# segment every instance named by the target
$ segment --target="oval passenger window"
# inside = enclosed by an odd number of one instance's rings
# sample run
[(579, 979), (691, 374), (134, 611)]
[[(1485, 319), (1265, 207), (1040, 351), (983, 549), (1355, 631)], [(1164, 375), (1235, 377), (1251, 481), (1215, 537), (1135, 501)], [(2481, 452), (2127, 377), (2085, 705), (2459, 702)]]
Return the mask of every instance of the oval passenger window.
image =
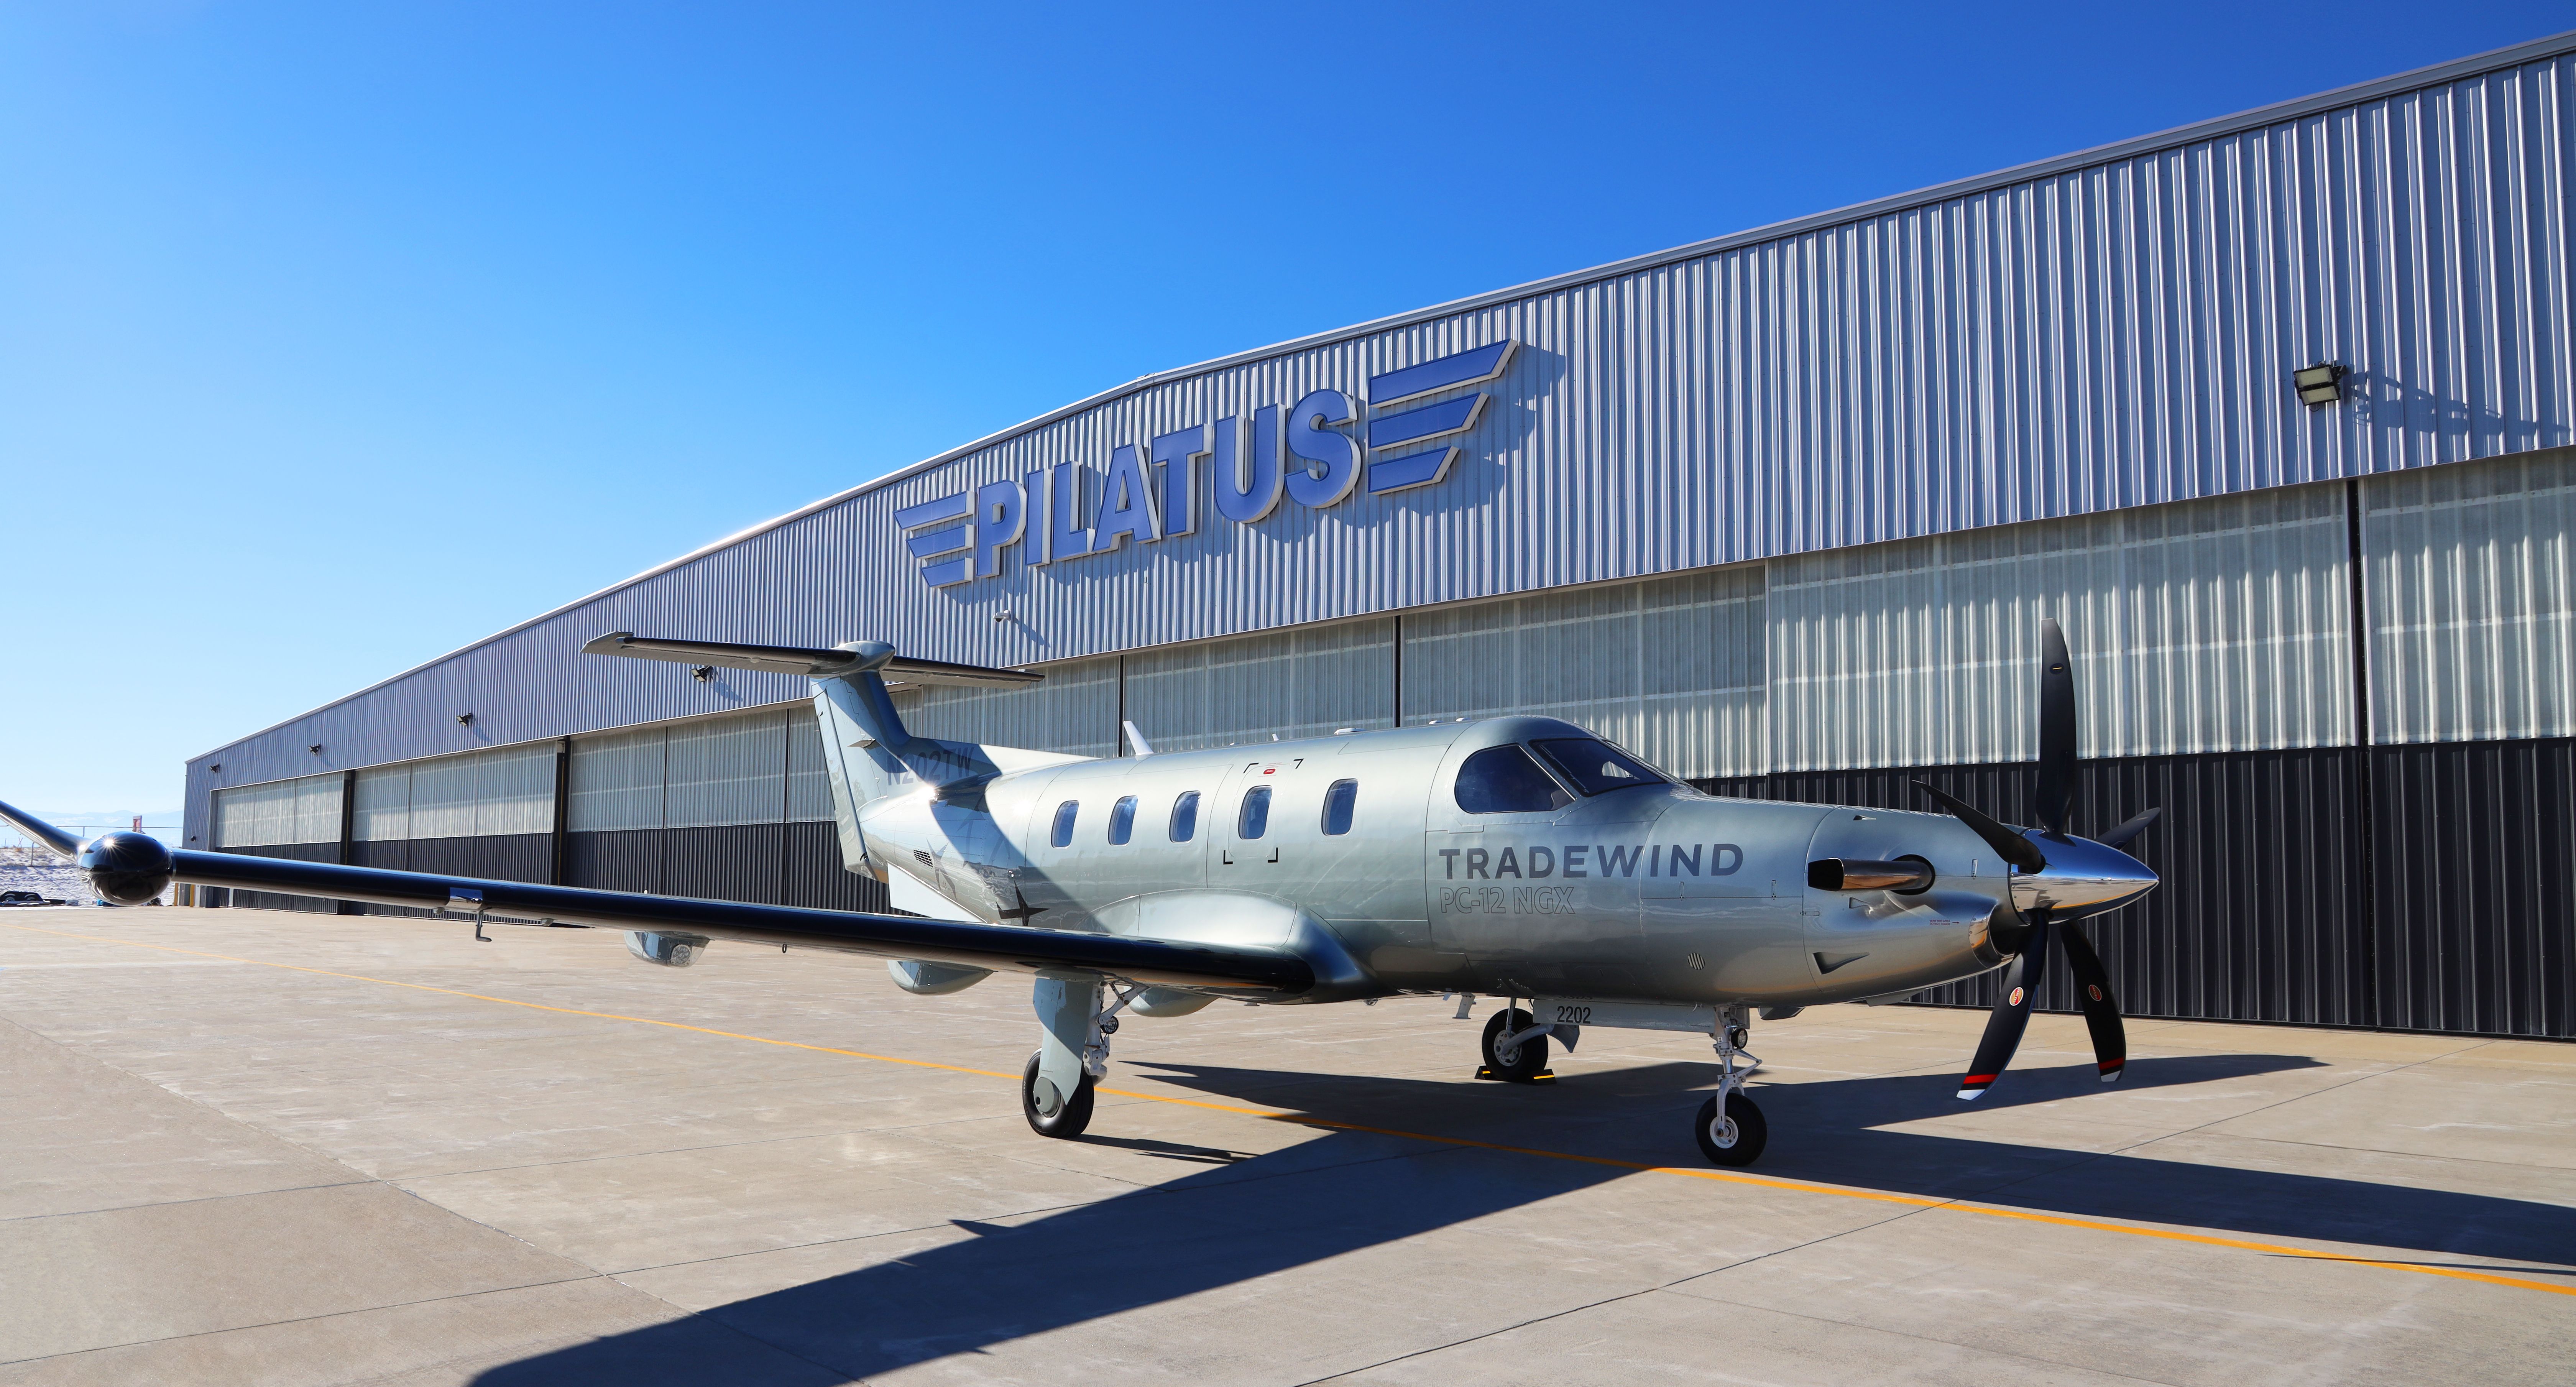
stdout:
[(1265, 835), (1271, 796), (1271, 787), (1259, 786), (1247, 791), (1242, 800), (1238, 818), (1237, 835), (1240, 840), (1257, 840)]
[(1503, 745), (1476, 752), (1463, 763), (1452, 790), (1457, 807), (1469, 813), (1539, 812), (1553, 810), (1572, 803), (1575, 797), (1539, 766), (1526, 750), (1517, 745)]
[(1059, 848), (1067, 847), (1071, 843), (1078, 810), (1078, 801), (1069, 800), (1060, 803), (1054, 817), (1050, 841), (1053, 846)]
[(1169, 840), (1176, 843), (1191, 841), (1194, 836), (1200, 799), (1200, 792), (1184, 792), (1175, 801), (1170, 817), (1168, 833)]
[(1351, 830), (1356, 800), (1357, 784), (1355, 778), (1334, 781), (1327, 791), (1323, 805), (1322, 832), (1328, 836), (1347, 835)]
[(1125, 845), (1131, 840), (1138, 799), (1132, 795), (1120, 798), (1113, 806), (1108, 828), (1108, 842), (1113, 845)]

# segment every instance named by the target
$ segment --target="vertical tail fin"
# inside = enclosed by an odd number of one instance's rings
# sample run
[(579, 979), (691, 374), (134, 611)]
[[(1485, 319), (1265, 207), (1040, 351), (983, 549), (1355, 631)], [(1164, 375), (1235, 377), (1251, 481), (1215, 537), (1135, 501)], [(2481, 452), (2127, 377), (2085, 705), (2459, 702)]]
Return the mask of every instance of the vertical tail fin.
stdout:
[(848, 642), (829, 650), (640, 638), (629, 632), (610, 632), (584, 645), (583, 653), (803, 675), (814, 681), (813, 702), (822, 738), (845, 866), (882, 877), (885, 869), (871, 860), (860, 817), (869, 805), (890, 795), (926, 785), (944, 792), (990, 778), (999, 768), (981, 745), (916, 738), (905, 728), (888, 691), (887, 676), (906, 684), (1005, 686), (1040, 682), (1040, 674), (903, 657), (883, 641)]

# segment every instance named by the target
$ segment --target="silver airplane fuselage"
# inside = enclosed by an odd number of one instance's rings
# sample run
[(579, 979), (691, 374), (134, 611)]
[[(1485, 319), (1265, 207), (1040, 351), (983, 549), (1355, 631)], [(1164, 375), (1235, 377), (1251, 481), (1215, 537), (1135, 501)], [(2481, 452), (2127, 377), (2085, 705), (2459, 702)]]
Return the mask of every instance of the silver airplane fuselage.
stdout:
[[(1329, 1002), (1402, 993), (1459, 992), (1676, 1005), (1790, 1007), (1908, 992), (1990, 970), (2010, 955), (1994, 936), (2000, 901), (2044, 902), (2070, 916), (2110, 909), (2152, 886), (2154, 875), (2123, 853), (2079, 840), (2046, 840), (2075, 870), (2019, 876), (1956, 818), (1935, 814), (1720, 798), (1668, 781), (1581, 795), (1573, 779), (1551, 769), (1569, 801), (1553, 808), (1471, 813), (1455, 791), (1464, 762), (1484, 749), (1592, 735), (1555, 718), (1506, 718), (1106, 760), (1065, 760), (984, 777), (967, 792), (925, 783), (849, 807), (872, 865), (908, 877), (979, 921), (1293, 951), (1316, 965), (1317, 986), (1280, 1002)], [(1930, 864), (1928, 889), (1828, 890), (1810, 885), (1810, 864), (1824, 860), (1886, 861), (1910, 857)]]

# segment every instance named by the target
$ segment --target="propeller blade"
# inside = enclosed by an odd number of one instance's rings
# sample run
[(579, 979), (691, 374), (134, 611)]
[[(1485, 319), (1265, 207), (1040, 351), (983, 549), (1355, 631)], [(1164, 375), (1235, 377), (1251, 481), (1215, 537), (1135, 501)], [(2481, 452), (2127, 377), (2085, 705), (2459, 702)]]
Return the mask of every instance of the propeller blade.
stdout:
[(2125, 1034), (2119, 1008), (2103, 965), (2078, 924), (2070, 919), (2060, 925), (2066, 952), (2097, 1059), (2101, 1083), (2118, 1082), (2125, 1067)]
[(2022, 952), (2004, 970), (2005, 995), (1995, 1007), (1956, 1097), (1969, 1102), (1983, 1095), (2008, 1064), (2026, 1029), (2038, 984), (2044, 975), (2050, 931), (2043, 912), (2034, 911), (2028, 916), (2031, 926)]
[(2049, 832), (2062, 836), (2066, 830), (2067, 812), (2077, 756), (2077, 707), (2069, 652), (2059, 623), (2053, 618), (2043, 619), (2041, 637), (2043, 670), (2040, 683), (2039, 714), (2039, 765), (2035, 806), (2038, 819)]
[(2123, 848), (2159, 818), (2161, 807), (2151, 807), (2124, 821), (2096, 841), (2111, 848)]
[(1961, 821), (1997, 851), (2004, 861), (2026, 872), (2038, 872), (2046, 869), (2046, 859), (2035, 843), (1963, 801), (1922, 781), (1911, 782), (1920, 790), (1932, 796), (1948, 812)]

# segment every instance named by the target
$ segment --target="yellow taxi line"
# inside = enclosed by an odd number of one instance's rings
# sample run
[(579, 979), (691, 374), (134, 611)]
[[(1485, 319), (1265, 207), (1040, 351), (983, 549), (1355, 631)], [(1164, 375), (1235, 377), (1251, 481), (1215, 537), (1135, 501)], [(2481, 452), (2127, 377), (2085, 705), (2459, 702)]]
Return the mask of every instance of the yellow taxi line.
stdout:
[[(1440, 1145), (1596, 1165), (1731, 1184), (1971, 1214), (2004, 1219), (2465, 1280), (2576, 1297), (2576, 1287), (2470, 1270), (2380, 1260), (2305, 1248), (1876, 1191), (1688, 1167), (1676, 1167), (1350, 1123), (1287, 1111), (1102, 1087), (1100, 1094), (1227, 1113), (1311, 1128), (1376, 1135)], [(1019, 1074), (773, 1038), (665, 1020), (561, 1006), (319, 968), (122, 939), (12, 924), (11, 928), (72, 939), (141, 948), (484, 1001), (558, 1014), (634, 1023), (766, 1045), (906, 1066), (1018, 1081)]]

